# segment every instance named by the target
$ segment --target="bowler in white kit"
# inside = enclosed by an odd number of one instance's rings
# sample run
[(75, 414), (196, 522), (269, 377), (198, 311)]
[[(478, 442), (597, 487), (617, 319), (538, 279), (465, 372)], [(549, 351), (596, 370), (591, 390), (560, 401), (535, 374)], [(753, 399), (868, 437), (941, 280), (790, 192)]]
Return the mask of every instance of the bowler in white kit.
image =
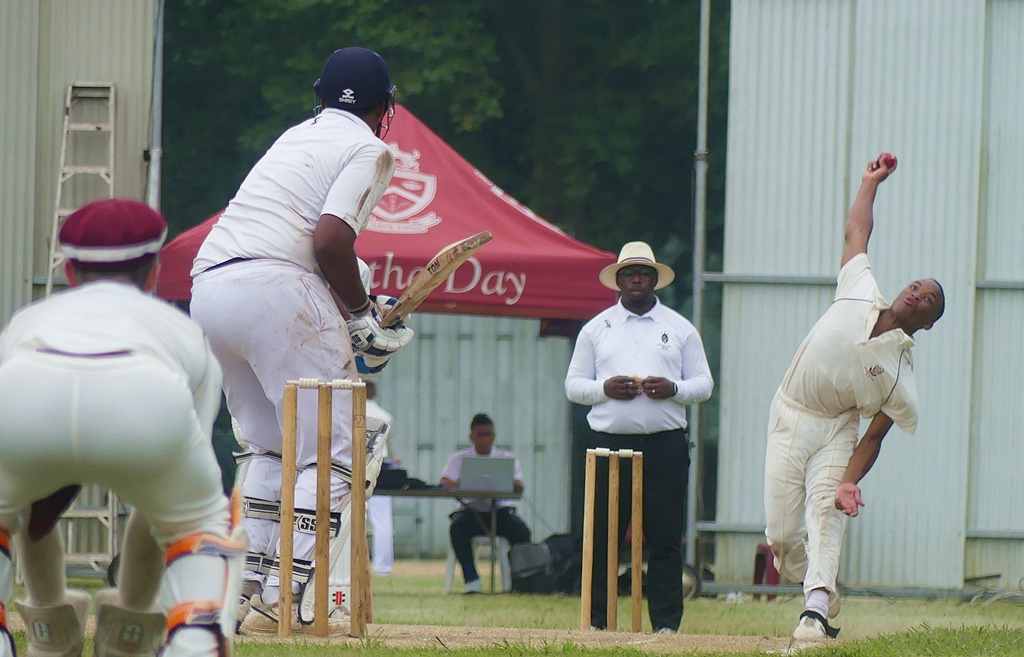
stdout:
[[(867, 244), (874, 225), (873, 205), (878, 186), (896, 169), (896, 159), (885, 152), (861, 174), (861, 186), (850, 209), (834, 301), (803, 341), (771, 404), (765, 470), (766, 537), (774, 555), (776, 568), (791, 581), (803, 583), (805, 606), (793, 635), (797, 639), (834, 638), (839, 631), (828, 624), (840, 611), (837, 580), (841, 544), (848, 517), (857, 516), (864, 503), (857, 484), (870, 469), (878, 456), (882, 440), (894, 423), (910, 435), (915, 432), (918, 420), (918, 398), (910, 352), (916, 331), (930, 329), (943, 313), (946, 300), (940, 284), (932, 279), (919, 279), (909, 284), (891, 304), (881, 297), (867, 254)], [(858, 443), (859, 418), (872, 419)]]

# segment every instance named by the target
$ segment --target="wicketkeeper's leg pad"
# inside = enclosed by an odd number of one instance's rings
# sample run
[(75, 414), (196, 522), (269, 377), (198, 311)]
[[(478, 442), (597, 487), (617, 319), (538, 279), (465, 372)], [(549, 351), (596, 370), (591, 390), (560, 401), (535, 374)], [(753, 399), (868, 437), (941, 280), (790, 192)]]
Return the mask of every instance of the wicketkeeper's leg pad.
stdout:
[(102, 590), (96, 594), (95, 601), (97, 618), (94, 639), (94, 657), (156, 657), (163, 642), (166, 616), (161, 612), (131, 609), (122, 605), (119, 590), (111, 588)]
[(14, 642), (7, 625), (6, 612), (12, 596), (15, 582), (15, 573), (10, 548), (10, 535), (4, 528), (0, 527), (0, 657), (16, 657)]
[(0, 602), (0, 657), (16, 657), (16, 652), (13, 638), (6, 624), (6, 607)]
[(65, 591), (65, 602), (58, 605), (34, 606), (22, 601), (17, 603), (18, 610), (24, 621), (28, 638), (28, 647), (25, 653), (26, 657), (80, 657), (83, 651), (86, 614), (91, 599), (88, 593), (79, 590), (69, 589)]
[(241, 497), (237, 488), (232, 500), (232, 519), (227, 537), (206, 533), (195, 533), (168, 545), (162, 597), (164, 606), (167, 610), (167, 637), (161, 657), (193, 657), (203, 655), (231, 657), (236, 621), (236, 612), (241, 590), (241, 575), (246, 553), (245, 533), (241, 525)]

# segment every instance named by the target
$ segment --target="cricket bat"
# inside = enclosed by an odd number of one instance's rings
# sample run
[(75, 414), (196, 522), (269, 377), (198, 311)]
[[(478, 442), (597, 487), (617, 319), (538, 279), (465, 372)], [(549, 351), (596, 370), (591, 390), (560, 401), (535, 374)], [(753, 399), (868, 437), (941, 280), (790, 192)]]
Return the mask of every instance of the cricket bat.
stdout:
[(381, 319), (380, 324), (383, 328), (394, 326), (411, 313), (443, 282), (462, 264), (482, 246), (492, 239), (491, 231), (484, 231), (465, 239), (448, 245), (435, 255), (416, 276), (400, 297), (397, 303), (388, 310)]

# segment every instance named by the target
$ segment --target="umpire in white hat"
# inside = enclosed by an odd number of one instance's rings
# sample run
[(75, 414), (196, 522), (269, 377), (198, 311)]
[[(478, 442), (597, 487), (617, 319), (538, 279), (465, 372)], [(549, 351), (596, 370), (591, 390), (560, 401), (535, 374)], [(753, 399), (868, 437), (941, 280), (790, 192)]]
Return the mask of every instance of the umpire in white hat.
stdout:
[[(592, 407), (587, 417), (591, 430), (588, 448), (630, 449), (644, 452), (643, 492), (644, 508), (642, 535), (649, 553), (646, 591), (652, 628), (661, 634), (678, 632), (683, 612), (683, 560), (682, 543), (689, 463), (689, 443), (685, 406), (707, 400), (712, 393), (713, 381), (699, 334), (688, 320), (662, 304), (654, 292), (670, 284), (675, 276), (670, 266), (657, 262), (650, 246), (643, 241), (624, 244), (617, 261), (600, 272), (601, 284), (620, 293), (619, 301), (588, 322), (579, 334), (564, 384), (569, 401)], [(606, 628), (607, 505), (607, 463), (599, 462), (595, 503), (593, 584), (591, 622), (594, 629)], [(619, 505), (619, 543), (624, 537), (629, 519), (629, 505)], [(623, 468), (620, 480), (620, 499), (629, 499), (631, 472)], [(640, 528), (632, 528), (633, 546), (640, 544)]]

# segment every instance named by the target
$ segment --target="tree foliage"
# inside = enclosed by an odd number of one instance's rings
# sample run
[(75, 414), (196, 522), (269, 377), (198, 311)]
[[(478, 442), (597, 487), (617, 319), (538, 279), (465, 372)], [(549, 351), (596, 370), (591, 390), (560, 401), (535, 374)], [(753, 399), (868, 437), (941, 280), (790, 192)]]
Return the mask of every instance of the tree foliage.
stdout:
[[(310, 115), (314, 99), (312, 86), (327, 55), (338, 47), (361, 44), (382, 53), (399, 88), (399, 100), (499, 186), (573, 236), (615, 253), (626, 240), (651, 241), (659, 258), (672, 264), (685, 282), (691, 269), (693, 152), (696, 142), (699, 0), (433, 0), (427, 4), (391, 0), (180, 0), (167, 4), (165, 38), (164, 209), (176, 231), (195, 224), (226, 204), (250, 167), (284, 129)], [(709, 207), (709, 251), (713, 260), (720, 251), (723, 207), (728, 35), (728, 2), (712, 2)], [(677, 297), (685, 294), (686, 285), (675, 285)]]

